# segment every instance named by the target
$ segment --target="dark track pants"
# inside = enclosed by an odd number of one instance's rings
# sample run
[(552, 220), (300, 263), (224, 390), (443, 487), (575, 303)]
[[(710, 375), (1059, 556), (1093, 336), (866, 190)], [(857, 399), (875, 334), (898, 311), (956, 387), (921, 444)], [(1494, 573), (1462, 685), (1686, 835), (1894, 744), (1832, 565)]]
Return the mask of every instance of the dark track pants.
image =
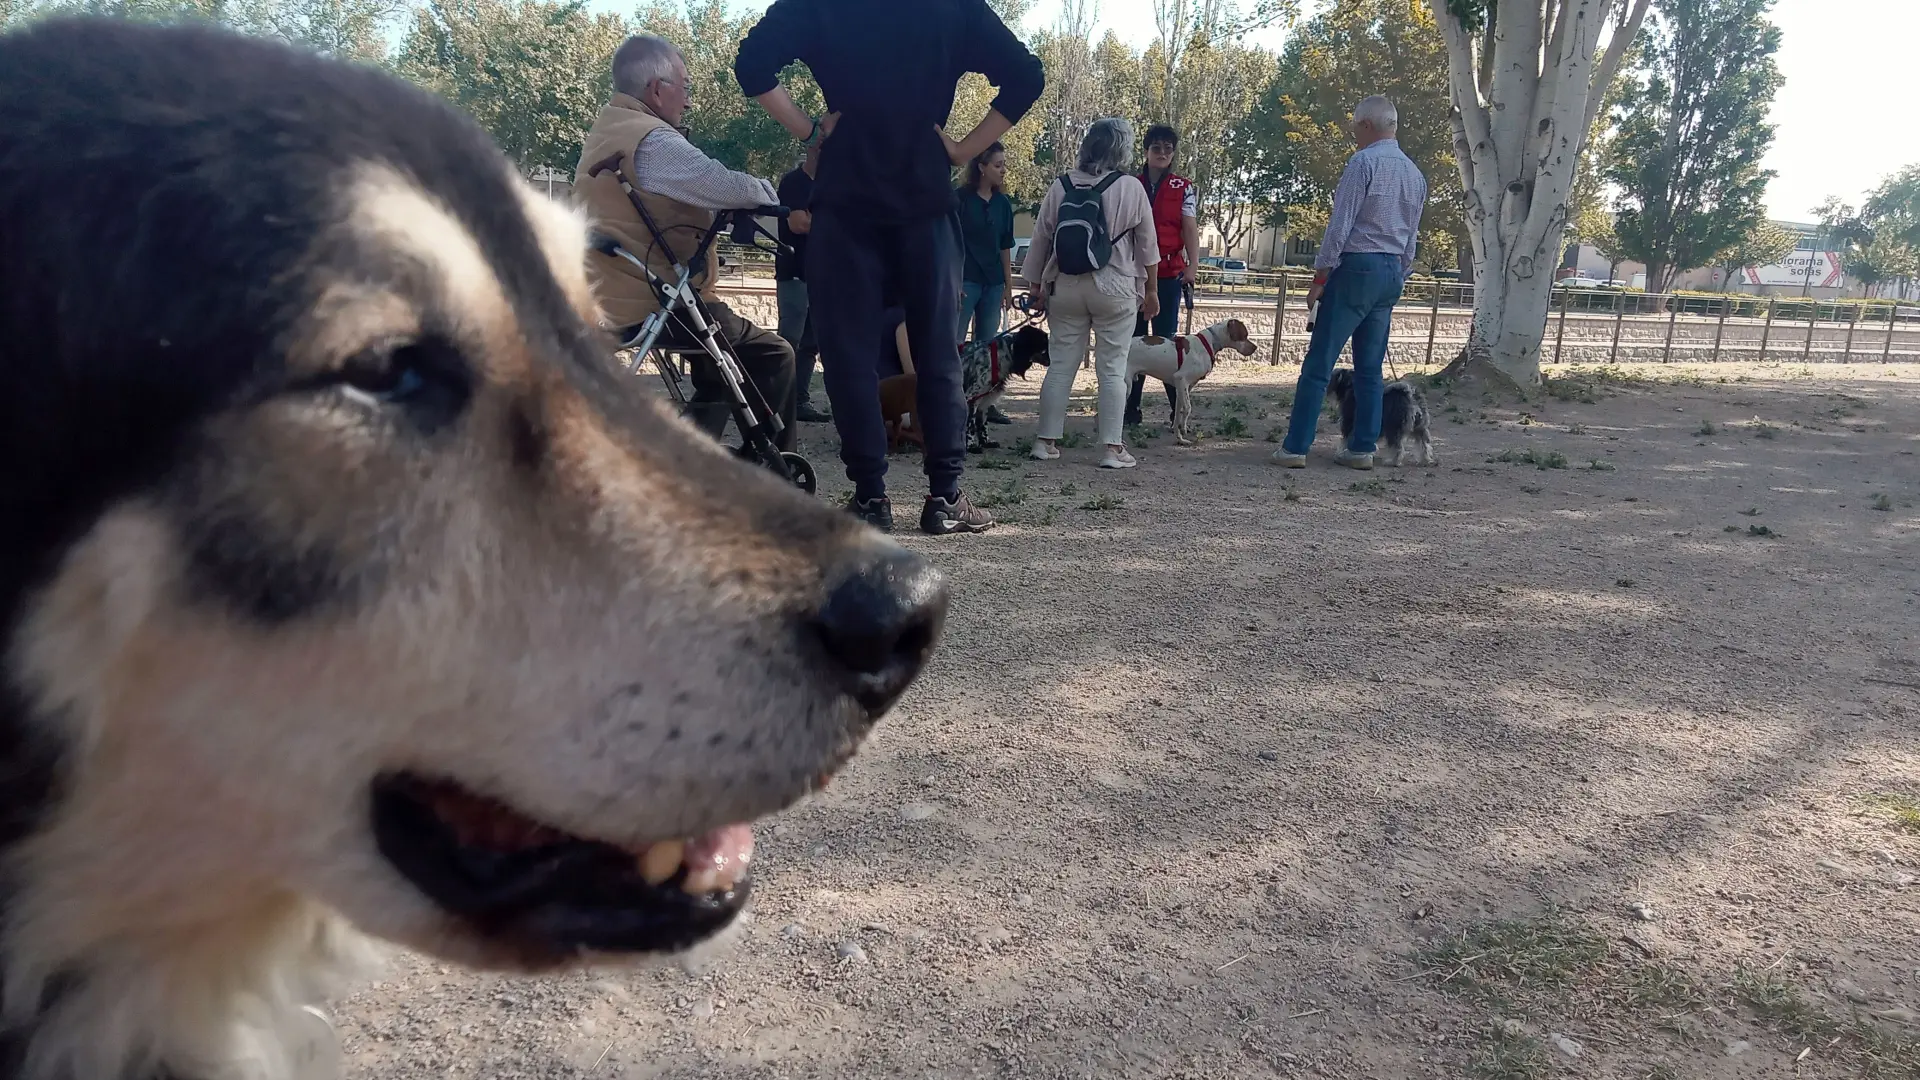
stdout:
[[(785, 426), (775, 442), (779, 450), (790, 451), (795, 447), (797, 406), (794, 349), (783, 338), (740, 317), (724, 302), (705, 303), (707, 315), (721, 337), (732, 345), (743, 372)], [(660, 337), (660, 344), (687, 351), (694, 392), (688, 403), (688, 416), (717, 438), (723, 433), (730, 415), (730, 395), (715, 365), (700, 347), (697, 337), (678, 319), (674, 319)]]
[(956, 330), (960, 272), (957, 224), (951, 215), (903, 223), (875, 223), (833, 207), (816, 207), (807, 251), (810, 304), (825, 385), (840, 438), (842, 460), (861, 500), (886, 494), (887, 441), (877, 394), (883, 305), (890, 298), (905, 308), (908, 340), (918, 378), (917, 422), (926, 440), (925, 469), (931, 493), (950, 499), (958, 490), (964, 463), (966, 414)]

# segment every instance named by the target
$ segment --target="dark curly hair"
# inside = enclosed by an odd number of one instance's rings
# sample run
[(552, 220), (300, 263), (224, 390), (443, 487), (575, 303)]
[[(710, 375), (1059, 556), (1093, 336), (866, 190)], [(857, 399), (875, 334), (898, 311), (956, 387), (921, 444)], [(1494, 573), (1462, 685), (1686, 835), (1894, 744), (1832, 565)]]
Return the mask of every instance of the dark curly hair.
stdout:
[[(997, 153), (1005, 153), (1005, 146), (997, 140), (969, 162), (966, 174), (966, 185), (969, 190), (977, 190), (981, 179), (983, 164), (989, 160)], [(994, 189), (996, 194), (1004, 193), (1004, 183), (998, 183)]]

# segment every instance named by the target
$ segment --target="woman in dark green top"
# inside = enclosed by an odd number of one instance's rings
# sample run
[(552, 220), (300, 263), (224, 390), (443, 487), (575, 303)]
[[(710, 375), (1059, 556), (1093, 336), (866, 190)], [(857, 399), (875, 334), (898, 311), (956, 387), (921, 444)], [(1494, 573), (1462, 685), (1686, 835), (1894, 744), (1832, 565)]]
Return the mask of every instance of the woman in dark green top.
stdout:
[(975, 340), (986, 340), (999, 333), (1002, 310), (1009, 305), (1008, 284), (1011, 280), (1010, 253), (1013, 246), (1013, 206), (1004, 192), (1006, 161), (1004, 147), (998, 141), (968, 164), (965, 187), (957, 193), (963, 240), (963, 290), (960, 308), (958, 334), (964, 343), (971, 323)]

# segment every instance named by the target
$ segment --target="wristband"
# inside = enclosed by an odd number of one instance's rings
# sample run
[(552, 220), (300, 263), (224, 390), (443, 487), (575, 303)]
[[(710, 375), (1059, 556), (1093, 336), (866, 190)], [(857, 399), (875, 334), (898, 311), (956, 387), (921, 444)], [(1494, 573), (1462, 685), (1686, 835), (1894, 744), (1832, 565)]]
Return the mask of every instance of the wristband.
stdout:
[(819, 119), (815, 118), (812, 122), (812, 127), (807, 137), (801, 141), (802, 148), (810, 150), (822, 140), (823, 129)]
[(1324, 286), (1330, 275), (1330, 271), (1318, 270), (1314, 273), (1313, 282), (1314, 285)]

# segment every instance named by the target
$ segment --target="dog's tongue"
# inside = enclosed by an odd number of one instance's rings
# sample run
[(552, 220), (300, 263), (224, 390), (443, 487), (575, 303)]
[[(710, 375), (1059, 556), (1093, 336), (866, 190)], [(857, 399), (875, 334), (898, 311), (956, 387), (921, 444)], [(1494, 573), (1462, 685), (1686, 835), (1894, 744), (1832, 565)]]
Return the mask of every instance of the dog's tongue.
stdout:
[(754, 838), (750, 825), (735, 824), (723, 827), (689, 842), (683, 859), (689, 875), (683, 888), (690, 893), (697, 894), (729, 890), (745, 876), (753, 854)]

